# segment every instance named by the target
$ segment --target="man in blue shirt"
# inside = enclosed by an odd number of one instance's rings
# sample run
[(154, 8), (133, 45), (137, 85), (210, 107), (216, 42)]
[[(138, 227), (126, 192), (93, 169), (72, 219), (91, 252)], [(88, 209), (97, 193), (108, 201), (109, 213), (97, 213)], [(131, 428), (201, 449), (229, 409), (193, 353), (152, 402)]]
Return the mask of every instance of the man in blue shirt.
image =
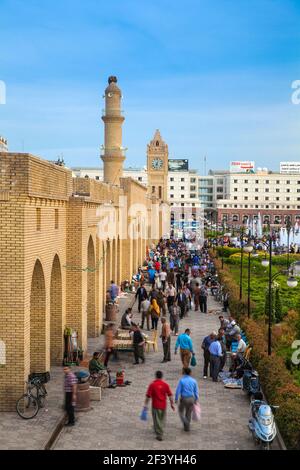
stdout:
[(179, 346), (180, 347), (180, 351), (181, 359), (183, 366), (185, 369), (189, 367), (191, 356), (195, 354), (193, 350), (193, 346), (192, 341), (190, 337), (191, 331), (190, 329), (186, 329), (184, 333), (178, 336), (175, 347), (175, 354), (177, 354), (177, 350)]
[(175, 399), (175, 403), (177, 403), (180, 396), (180, 400), (178, 409), (180, 418), (184, 426), (184, 430), (187, 432), (190, 431), (190, 427), (191, 417), (193, 409), (194, 404), (199, 400), (199, 396), (198, 385), (195, 379), (191, 377), (191, 368), (183, 368), (183, 376), (180, 380), (177, 386), (176, 390)]
[[(214, 342), (217, 336), (217, 334), (214, 330), (210, 335), (204, 338), (201, 346), (203, 350), (204, 356), (204, 361), (203, 378), (206, 379), (208, 374), (208, 367), (210, 364), (210, 353), (209, 348), (212, 342)], [(210, 374), (211, 372), (211, 366), (210, 368)]]
[(222, 348), (220, 343), (219, 340), (215, 340), (217, 341), (212, 342), (210, 346), (209, 347), (210, 357), (210, 361), (211, 375), (214, 382), (218, 382), (218, 376), (220, 369), (222, 353)]

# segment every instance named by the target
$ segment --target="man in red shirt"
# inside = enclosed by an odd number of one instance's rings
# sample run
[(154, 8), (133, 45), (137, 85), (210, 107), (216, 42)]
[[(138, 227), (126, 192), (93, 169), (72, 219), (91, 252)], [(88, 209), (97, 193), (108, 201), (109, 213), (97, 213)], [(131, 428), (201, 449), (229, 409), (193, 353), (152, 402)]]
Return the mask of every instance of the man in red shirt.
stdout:
[(151, 398), (152, 400), (152, 413), (154, 428), (156, 435), (156, 440), (163, 441), (163, 429), (165, 420), (167, 404), (167, 397), (168, 395), (171, 407), (175, 412), (175, 409), (172, 392), (169, 386), (166, 382), (162, 380), (163, 374), (160, 370), (155, 373), (156, 378), (149, 386), (146, 394), (145, 405), (146, 409)]

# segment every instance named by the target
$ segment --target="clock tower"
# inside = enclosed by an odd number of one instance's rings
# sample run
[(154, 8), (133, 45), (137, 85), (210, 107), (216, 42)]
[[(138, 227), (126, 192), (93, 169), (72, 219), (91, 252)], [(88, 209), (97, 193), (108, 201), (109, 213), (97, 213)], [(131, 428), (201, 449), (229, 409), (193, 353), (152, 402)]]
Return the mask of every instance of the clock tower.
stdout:
[(150, 194), (154, 194), (158, 196), (160, 200), (167, 201), (168, 199), (168, 146), (163, 140), (158, 129), (156, 131), (153, 138), (147, 146), (147, 162), (148, 184), (148, 190)]

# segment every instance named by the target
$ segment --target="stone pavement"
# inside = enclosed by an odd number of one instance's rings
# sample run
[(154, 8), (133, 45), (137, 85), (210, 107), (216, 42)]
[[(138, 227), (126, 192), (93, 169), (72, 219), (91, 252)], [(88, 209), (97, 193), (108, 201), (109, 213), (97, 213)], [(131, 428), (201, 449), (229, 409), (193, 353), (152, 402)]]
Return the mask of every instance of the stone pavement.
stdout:
[[(193, 372), (194, 376), (198, 380), (202, 413), (201, 421), (192, 424), (190, 433), (184, 433), (177, 412), (173, 412), (169, 406), (164, 441), (159, 443), (153, 434), (151, 418), (148, 422), (142, 422), (139, 417), (144, 401), (146, 389), (156, 370), (161, 369), (164, 373), (164, 377), (174, 391), (181, 373), (181, 363), (179, 354), (172, 356), (172, 362), (161, 364), (162, 356), (161, 342), (159, 340), (159, 352), (146, 353), (146, 364), (134, 365), (132, 354), (120, 353), (118, 362), (111, 361), (110, 365), (113, 371), (123, 367), (126, 371), (126, 380), (133, 381), (130, 386), (104, 390), (101, 402), (92, 402), (93, 410), (85, 413), (77, 413), (77, 422), (74, 428), (64, 428), (55, 444), (54, 449), (96, 449), (108, 450), (112, 449), (131, 450), (141, 449), (150, 450), (192, 450), (199, 449), (224, 450), (254, 449), (254, 444), (247, 427), (249, 411), (249, 400), (244, 392), (238, 389), (225, 389), (222, 383), (213, 383), (210, 379), (204, 380), (202, 376), (203, 363), (201, 345), (203, 337), (218, 328), (218, 317), (216, 313), (203, 314), (193, 311), (181, 322), (180, 332), (190, 326), (198, 364)], [(215, 312), (221, 308), (210, 295), (208, 310)], [(139, 321), (139, 315), (135, 304), (135, 320)], [(174, 350), (176, 337), (172, 337), (172, 353)]]
[[(63, 407), (64, 396), (63, 391), (63, 371), (62, 367), (51, 367), (51, 379), (47, 386), (48, 397), (45, 408), (41, 409), (35, 418), (28, 420), (21, 419), (16, 412), (0, 412), (0, 450), (34, 450), (43, 449), (46, 443), (49, 439), (54, 430), (57, 423), (61, 418), (64, 412)], [(120, 298), (120, 311), (123, 312), (126, 307), (132, 302), (132, 295), (130, 295)], [(89, 340), (89, 350), (95, 351), (97, 342), (99, 346), (99, 338)]]

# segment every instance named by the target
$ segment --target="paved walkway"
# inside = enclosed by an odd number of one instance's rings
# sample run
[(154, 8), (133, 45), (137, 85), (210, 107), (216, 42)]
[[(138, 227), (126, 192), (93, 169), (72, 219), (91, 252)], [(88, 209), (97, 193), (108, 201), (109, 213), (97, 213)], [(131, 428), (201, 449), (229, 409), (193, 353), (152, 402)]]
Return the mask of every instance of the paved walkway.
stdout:
[[(222, 383), (214, 383), (209, 379), (205, 381), (202, 377), (203, 363), (201, 345), (203, 337), (218, 328), (218, 316), (214, 312), (221, 308), (210, 295), (208, 307), (209, 313), (205, 315), (198, 312), (190, 312), (188, 317), (181, 322), (180, 333), (187, 327), (191, 328), (195, 351), (198, 364), (194, 370), (194, 377), (198, 380), (202, 410), (202, 417), (200, 422), (192, 423), (191, 432), (186, 434), (183, 430), (178, 415), (169, 408), (164, 442), (160, 442), (156, 440), (153, 432), (151, 418), (147, 423), (140, 421), (139, 417), (144, 401), (146, 388), (152, 379), (156, 370), (160, 369), (164, 372), (164, 376), (174, 391), (178, 380), (181, 374), (181, 364), (179, 354), (172, 357), (172, 362), (161, 364), (162, 348), (159, 340), (159, 352), (146, 354), (146, 363), (133, 366), (132, 354), (120, 353), (120, 361), (109, 363), (114, 372), (119, 368), (126, 368), (126, 380), (132, 381), (131, 385), (123, 388), (105, 389), (103, 393), (101, 402), (92, 402), (93, 410), (86, 413), (77, 413), (77, 422), (74, 428), (64, 428), (55, 445), (55, 449), (113, 449), (186, 450), (204, 449), (221, 450), (254, 449), (254, 444), (247, 427), (249, 408), (249, 401), (243, 390), (225, 389)], [(173, 353), (176, 338), (172, 336), (172, 351)], [(140, 320), (135, 304), (135, 320)]]

